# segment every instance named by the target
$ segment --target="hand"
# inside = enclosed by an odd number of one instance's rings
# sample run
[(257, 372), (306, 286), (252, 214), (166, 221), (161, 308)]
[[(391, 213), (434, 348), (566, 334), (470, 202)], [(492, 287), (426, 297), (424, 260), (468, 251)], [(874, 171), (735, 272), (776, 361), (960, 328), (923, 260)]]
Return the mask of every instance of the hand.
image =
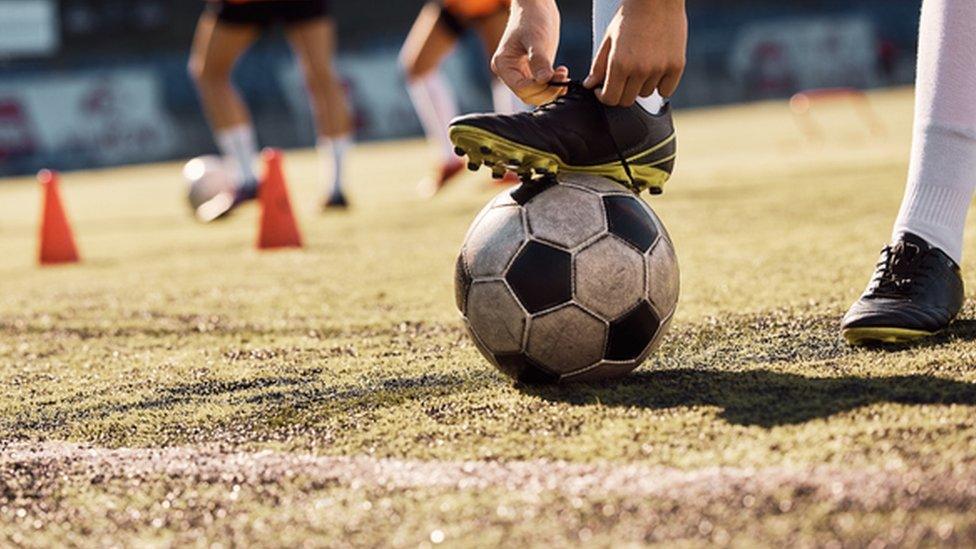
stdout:
[(492, 70), (523, 102), (538, 105), (551, 101), (566, 91), (564, 87), (549, 86), (550, 81), (568, 81), (568, 68), (560, 66), (554, 69), (553, 64), (559, 41), (560, 15), (554, 0), (515, 0), (512, 4), (510, 16), (503, 36), (491, 61)]
[(611, 21), (584, 85), (591, 89), (597, 88), (596, 95), (605, 105), (626, 107), (633, 104), (638, 96), (643, 97), (651, 96), (656, 89), (663, 97), (669, 97), (675, 92), (685, 67), (687, 39), (687, 19), (683, 0), (624, 0), (621, 8)]

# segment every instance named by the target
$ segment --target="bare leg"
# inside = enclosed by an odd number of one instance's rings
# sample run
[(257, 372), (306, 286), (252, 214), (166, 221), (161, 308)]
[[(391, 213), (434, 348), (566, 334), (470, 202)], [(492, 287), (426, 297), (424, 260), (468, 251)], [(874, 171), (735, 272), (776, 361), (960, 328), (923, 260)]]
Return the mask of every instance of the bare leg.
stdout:
[(256, 182), (254, 166), (257, 155), (256, 137), (248, 110), (233, 85), (231, 75), (236, 62), (258, 36), (259, 29), (255, 27), (221, 24), (213, 14), (204, 13), (200, 19), (193, 43), (188, 69), (196, 85), (204, 110), (227, 166), (239, 186), (253, 186)]
[(302, 68), (318, 135), (317, 146), (327, 174), (325, 186), (325, 205), (345, 205), (341, 184), (345, 153), (351, 144), (352, 123), (351, 116), (344, 91), (334, 64), (336, 33), (334, 21), (327, 18), (320, 18), (290, 27), (287, 31), (287, 36)]
[(259, 29), (250, 26), (228, 25), (217, 22), (216, 17), (209, 13), (204, 13), (200, 18), (194, 39), (188, 69), (195, 83), (206, 115), (214, 131), (251, 123), (249, 112), (233, 85), (231, 79), (231, 73), (237, 61), (258, 36)]
[(430, 196), (437, 192), (447, 181), (463, 169), (463, 164), (455, 157), (448, 133), (448, 124), (458, 113), (457, 101), (449, 84), (437, 69), (456, 44), (458, 35), (442, 20), (442, 8), (439, 3), (431, 2), (423, 7), (408, 35), (400, 53), (400, 60), (407, 82), (407, 89), (426, 136), (439, 158), (440, 168), (436, 177), (422, 180), (417, 188), (421, 195)]
[(334, 64), (336, 36), (335, 25), (331, 19), (321, 18), (290, 27), (286, 32), (292, 47), (298, 58), (304, 74), (318, 134), (322, 136), (335, 137), (346, 136), (352, 131), (351, 118), (344, 91)]

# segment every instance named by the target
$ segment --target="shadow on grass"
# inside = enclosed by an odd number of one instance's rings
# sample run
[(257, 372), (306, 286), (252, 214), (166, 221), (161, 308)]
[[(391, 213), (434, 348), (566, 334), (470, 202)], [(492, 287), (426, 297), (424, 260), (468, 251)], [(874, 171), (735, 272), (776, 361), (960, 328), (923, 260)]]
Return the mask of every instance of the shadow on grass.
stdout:
[(762, 370), (731, 372), (684, 369), (650, 372), (640, 372), (613, 384), (573, 385), (548, 387), (520, 386), (523, 391), (548, 401), (584, 405), (595, 404), (653, 409), (664, 409), (695, 406), (715, 406), (724, 409), (719, 416), (733, 424), (766, 427), (796, 424), (827, 417), (861, 407), (884, 402), (921, 405), (938, 404), (955, 404), (976, 406), (976, 384), (956, 381), (927, 375), (915, 375), (884, 377), (853, 377), (819, 378)]

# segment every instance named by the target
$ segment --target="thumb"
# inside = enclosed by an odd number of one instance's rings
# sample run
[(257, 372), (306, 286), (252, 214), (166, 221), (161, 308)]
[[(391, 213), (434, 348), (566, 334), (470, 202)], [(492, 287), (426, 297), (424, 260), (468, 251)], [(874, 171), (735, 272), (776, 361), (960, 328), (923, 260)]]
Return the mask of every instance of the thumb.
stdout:
[(600, 48), (592, 63), (590, 74), (585, 79), (583, 83), (586, 88), (593, 89), (605, 80), (611, 46), (610, 38), (606, 38), (602, 43)]
[(552, 79), (554, 72), (551, 59), (537, 50), (530, 49), (528, 53), (528, 63), (534, 79), (538, 83), (543, 84), (547, 83)]

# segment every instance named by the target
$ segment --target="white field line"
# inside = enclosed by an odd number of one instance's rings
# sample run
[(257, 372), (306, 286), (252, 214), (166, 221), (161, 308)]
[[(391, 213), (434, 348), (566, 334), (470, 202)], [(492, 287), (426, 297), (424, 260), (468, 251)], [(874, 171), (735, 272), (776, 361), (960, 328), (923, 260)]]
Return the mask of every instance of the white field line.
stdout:
[(976, 501), (976, 467), (969, 466), (938, 472), (899, 468), (881, 469), (846, 469), (834, 466), (749, 468), (719, 467), (688, 471), (671, 468), (612, 463), (582, 464), (548, 461), (432, 461), (303, 455), (274, 452), (229, 452), (216, 447), (175, 447), (155, 449), (127, 448), (113, 449), (59, 442), (0, 444), (0, 477), (12, 473), (54, 475), (75, 482), (101, 482), (120, 480), (167, 478), (206, 483), (262, 484), (295, 480), (355, 488), (479, 490), (495, 488), (512, 491), (533, 492), (551, 491), (571, 496), (610, 495), (688, 500), (692, 498), (710, 499), (733, 494), (765, 494), (785, 490), (807, 498), (876, 506), (895, 496), (972, 504)]

